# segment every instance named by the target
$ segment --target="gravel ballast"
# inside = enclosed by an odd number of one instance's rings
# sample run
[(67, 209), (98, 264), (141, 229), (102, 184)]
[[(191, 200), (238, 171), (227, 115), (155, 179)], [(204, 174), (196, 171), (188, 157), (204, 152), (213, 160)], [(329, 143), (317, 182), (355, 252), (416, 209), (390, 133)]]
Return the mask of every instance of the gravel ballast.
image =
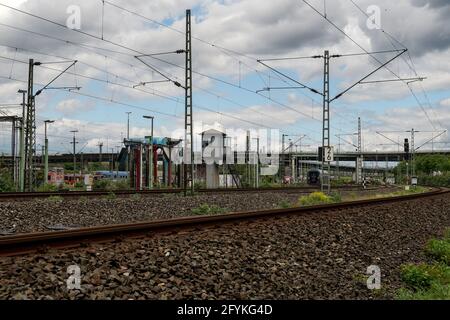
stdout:
[[(107, 197), (97, 198), (66, 199), (60, 200), (56, 198), (38, 199), (30, 201), (22, 201), (0, 202), (0, 236), (15, 233), (20, 233), (59, 230), (70, 228), (84, 227), (137, 222), (194, 215), (191, 210), (205, 204), (213, 205), (224, 209), (224, 212), (232, 212), (278, 208), (284, 202), (291, 204), (296, 203), (299, 197), (306, 194), (301, 191), (275, 191), (273, 192), (242, 192), (207, 194), (201, 194), (190, 197), (172, 194), (120, 197), (113, 199), (107, 199)], [(352, 194), (361, 193), (366, 194), (373, 191), (351, 191)], [(386, 192), (393, 189), (383, 189), (376, 192)]]
[[(229, 299), (360, 299), (393, 298), (400, 285), (399, 269), (402, 264), (426, 260), (422, 250), (428, 239), (441, 235), (445, 228), (450, 226), (450, 195), (442, 195), (437, 197), (313, 214), (279, 217), (256, 222), (243, 222), (173, 234), (159, 234), (140, 239), (131, 239), (105, 244), (97, 244), (69, 251), (55, 250), (25, 256), (0, 258), (0, 299)], [(382, 290), (374, 292), (367, 289), (364, 278), (369, 265), (380, 266), (382, 274)], [(68, 277), (67, 268), (72, 265), (78, 265), (81, 270), (81, 290), (68, 290), (66, 283)]]

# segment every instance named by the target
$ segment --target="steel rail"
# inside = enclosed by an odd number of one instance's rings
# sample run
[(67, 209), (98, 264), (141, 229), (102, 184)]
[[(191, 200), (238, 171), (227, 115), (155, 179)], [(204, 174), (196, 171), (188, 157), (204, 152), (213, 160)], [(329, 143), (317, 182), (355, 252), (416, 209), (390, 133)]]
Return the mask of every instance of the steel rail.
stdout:
[(408, 195), (346, 202), (295, 208), (240, 212), (218, 215), (173, 218), (166, 220), (156, 220), (144, 222), (100, 226), (60, 231), (26, 233), (9, 236), (0, 237), (0, 256), (20, 255), (52, 248), (66, 248), (77, 247), (86, 243), (112, 241), (126, 237), (144, 236), (167, 232), (175, 233), (185, 229), (197, 229), (201, 227), (216, 226), (247, 220), (257, 220), (263, 218), (272, 218), (281, 216), (309, 214), (375, 205), (381, 205), (396, 202), (406, 201), (428, 197), (437, 196), (450, 193), (450, 189), (441, 188), (428, 192)]

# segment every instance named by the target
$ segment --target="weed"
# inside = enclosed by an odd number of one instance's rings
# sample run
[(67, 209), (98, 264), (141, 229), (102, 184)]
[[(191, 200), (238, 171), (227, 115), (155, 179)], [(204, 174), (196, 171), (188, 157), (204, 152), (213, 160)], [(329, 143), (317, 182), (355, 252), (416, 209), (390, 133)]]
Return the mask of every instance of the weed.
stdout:
[(286, 200), (282, 200), (278, 205), (279, 208), (284, 209), (290, 208), (292, 206), (290, 202)]
[(434, 300), (439, 299), (450, 300), (450, 249), (450, 231), (447, 229), (444, 234), (444, 240), (433, 239), (428, 242), (425, 250), (427, 254), (436, 261), (431, 264), (427, 264), (423, 263), (418, 265), (410, 264), (402, 266), (401, 271), (401, 277), (406, 286), (398, 291), (397, 299), (404, 300)]
[(117, 197), (115, 193), (113, 192), (109, 192), (105, 197), (106, 200), (113, 200), (117, 199)]
[(303, 206), (307, 206), (323, 204), (332, 203), (341, 201), (341, 200), (340, 196), (328, 196), (321, 192), (313, 192), (307, 196), (303, 196), (299, 198), (298, 203), (298, 205)]
[(79, 198), (78, 201), (83, 204), (86, 204), (88, 201), (88, 197), (84, 196), (83, 196)]
[(443, 240), (433, 239), (428, 242), (426, 246), (426, 253), (431, 257), (436, 260), (448, 264), (446, 265), (450, 265), (450, 242), (449, 238)]
[(63, 197), (61, 196), (51, 196), (47, 198), (48, 201), (53, 202), (61, 202), (63, 201)]

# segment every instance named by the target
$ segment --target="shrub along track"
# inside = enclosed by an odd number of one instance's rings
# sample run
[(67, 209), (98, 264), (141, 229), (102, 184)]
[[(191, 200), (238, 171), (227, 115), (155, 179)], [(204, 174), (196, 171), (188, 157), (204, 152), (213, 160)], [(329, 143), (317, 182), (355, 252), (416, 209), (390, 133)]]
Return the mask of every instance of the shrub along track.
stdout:
[[(427, 239), (440, 234), (450, 223), (450, 198), (447, 192), (430, 197), (412, 197), (407, 201), (390, 200), (384, 202), (334, 206), (329, 205), (314, 209), (297, 210), (296, 214), (285, 210), (259, 219), (247, 217), (238, 221), (234, 219), (225, 224), (220, 221), (195, 223), (188, 227), (175, 229), (158, 227), (138, 238), (126, 238), (106, 243), (94, 243), (70, 250), (49, 250), (22, 256), (0, 258), (0, 298), (13, 299), (34, 298), (57, 299), (63, 298), (78, 299), (114, 298), (119, 299), (179, 299), (183, 298), (210, 299), (295, 299), (392, 298), (399, 285), (399, 267), (402, 263), (423, 261), (422, 248)], [(380, 266), (382, 273), (382, 290), (375, 293), (367, 289), (362, 280), (368, 266), (374, 264)], [(75, 264), (81, 267), (81, 290), (67, 290), (67, 267)]]

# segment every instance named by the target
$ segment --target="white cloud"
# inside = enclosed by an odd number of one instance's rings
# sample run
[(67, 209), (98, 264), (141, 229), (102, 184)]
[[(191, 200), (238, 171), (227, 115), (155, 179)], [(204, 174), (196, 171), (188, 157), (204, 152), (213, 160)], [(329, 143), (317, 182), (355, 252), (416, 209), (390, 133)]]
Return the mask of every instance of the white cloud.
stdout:
[(96, 106), (92, 103), (86, 103), (86, 102), (73, 99), (68, 99), (70, 100), (65, 100), (61, 101), (56, 105), (55, 109), (59, 112), (66, 116), (68, 115), (72, 115), (85, 112), (90, 111)]

